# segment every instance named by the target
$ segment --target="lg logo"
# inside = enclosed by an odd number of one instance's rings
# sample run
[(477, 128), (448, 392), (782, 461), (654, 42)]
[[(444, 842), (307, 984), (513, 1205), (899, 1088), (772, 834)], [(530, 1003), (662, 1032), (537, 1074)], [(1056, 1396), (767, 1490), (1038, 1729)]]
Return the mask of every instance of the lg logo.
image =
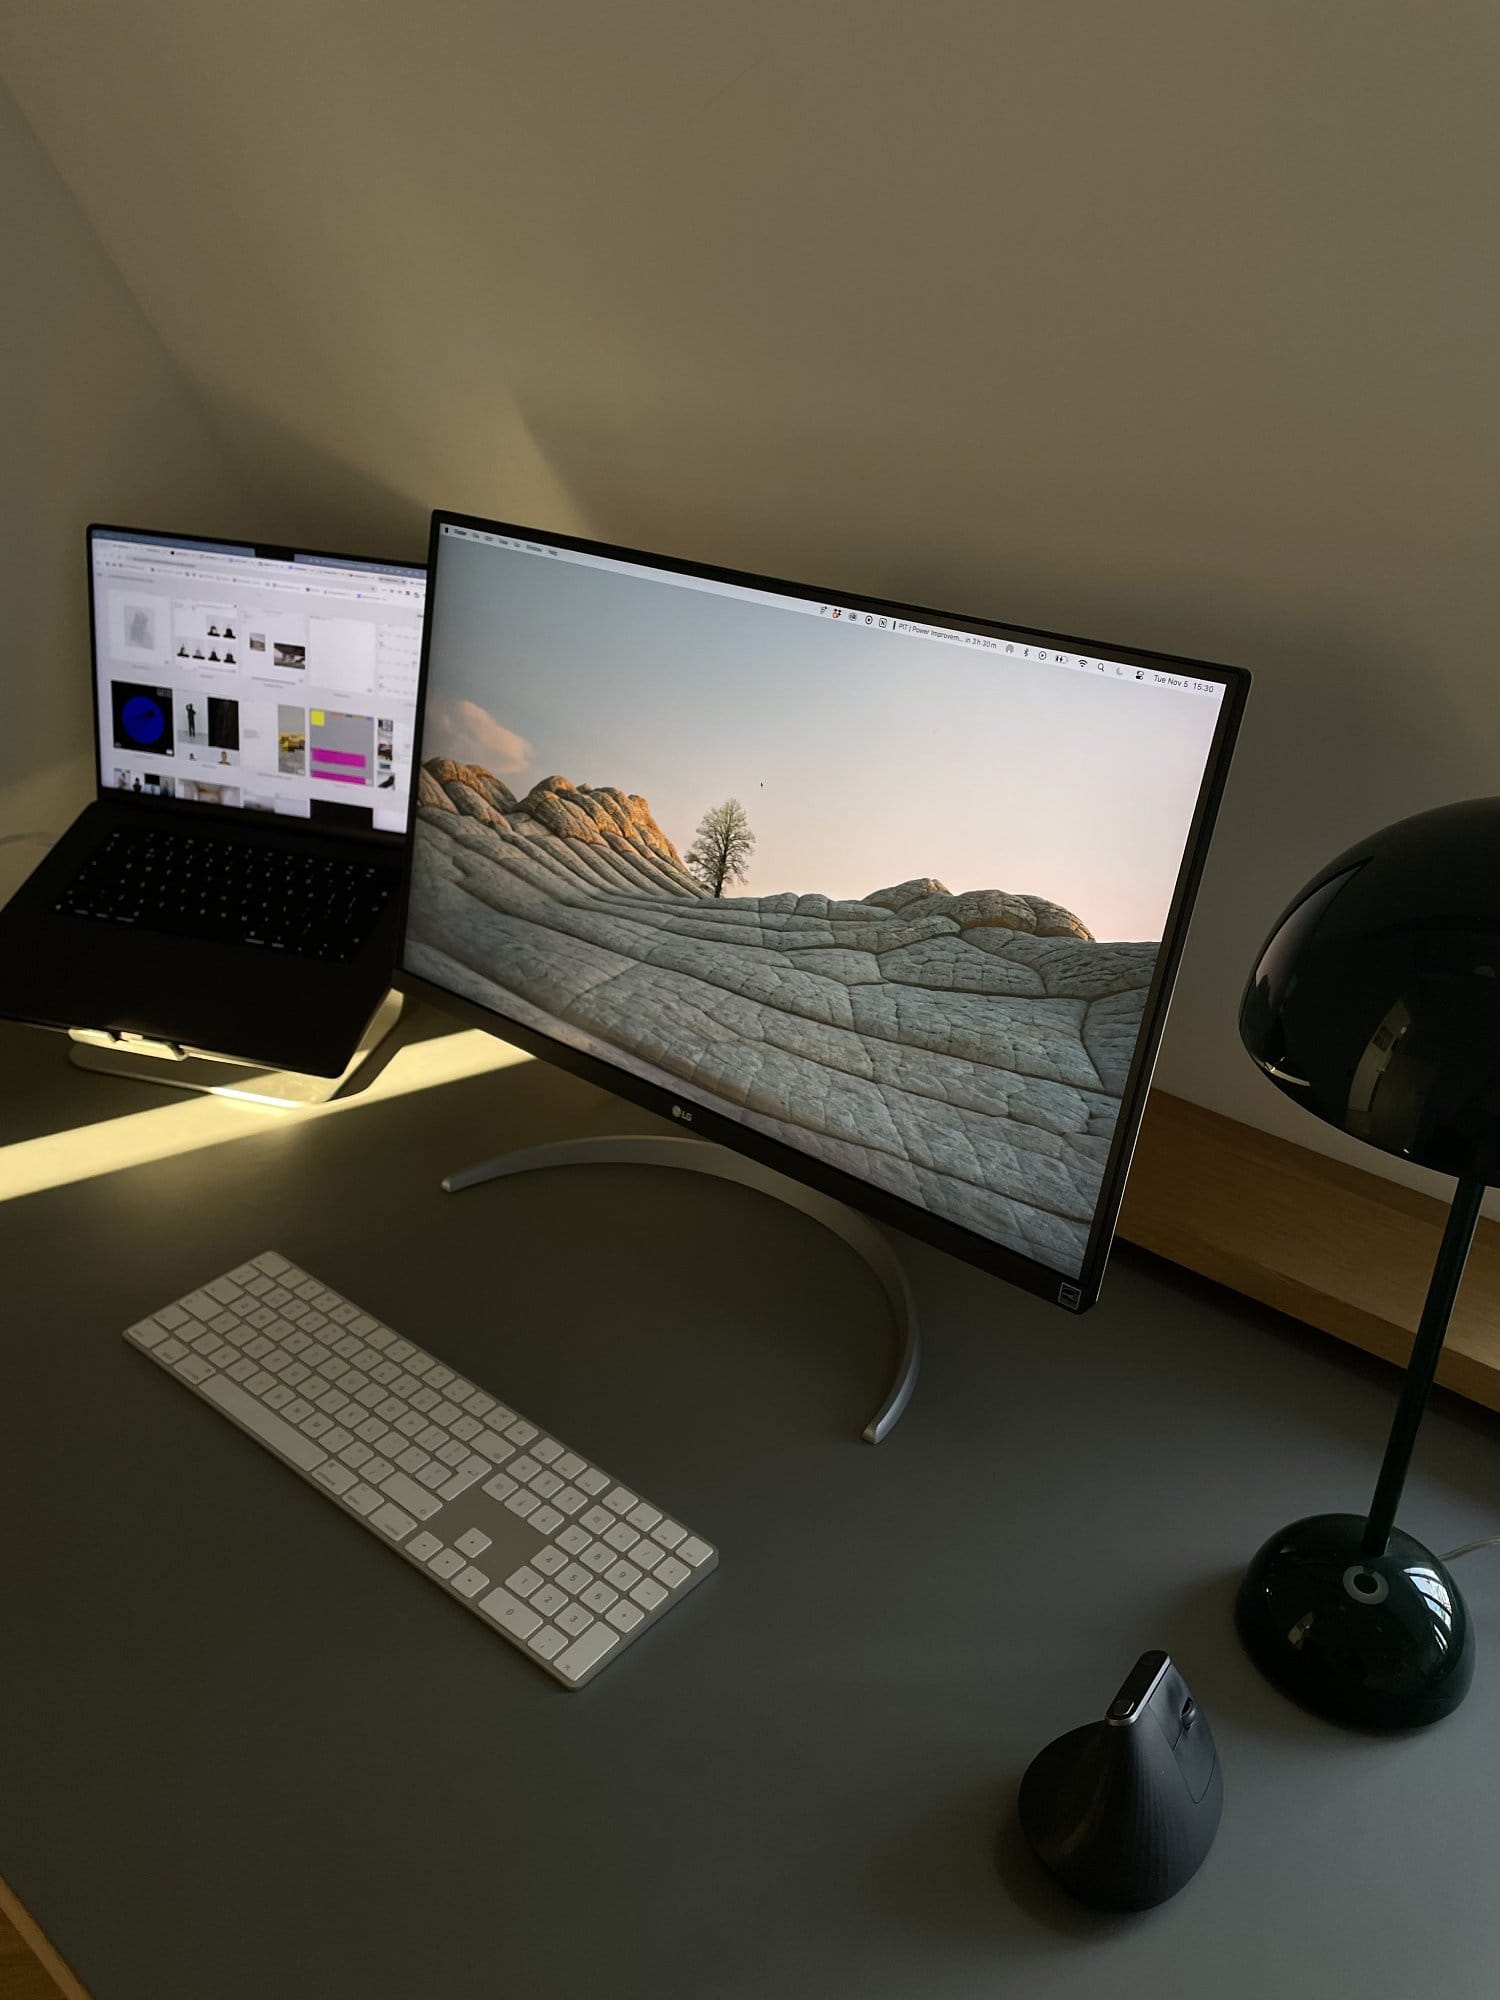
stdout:
[(690, 1125), (693, 1121), (692, 1111), (684, 1109), (681, 1105), (676, 1104), (672, 1105), (672, 1117)]

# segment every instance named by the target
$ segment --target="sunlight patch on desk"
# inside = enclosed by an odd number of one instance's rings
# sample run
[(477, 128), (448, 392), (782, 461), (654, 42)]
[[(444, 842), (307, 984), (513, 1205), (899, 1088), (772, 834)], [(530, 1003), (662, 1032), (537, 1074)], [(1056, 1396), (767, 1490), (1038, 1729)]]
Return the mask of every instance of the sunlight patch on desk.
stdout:
[(0, 1202), (269, 1132), (294, 1123), (340, 1115), (365, 1106), (533, 1060), (527, 1053), (480, 1030), (457, 1030), (452, 1033), (402, 1046), (365, 1090), (327, 1104), (287, 1110), (207, 1095), (168, 1101), (152, 1109), (0, 1147)]

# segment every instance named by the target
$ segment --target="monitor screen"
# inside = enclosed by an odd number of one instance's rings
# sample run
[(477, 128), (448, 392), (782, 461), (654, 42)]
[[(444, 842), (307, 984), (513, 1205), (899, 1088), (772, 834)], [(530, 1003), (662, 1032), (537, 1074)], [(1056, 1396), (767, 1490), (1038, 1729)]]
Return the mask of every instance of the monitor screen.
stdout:
[(432, 538), (417, 818), (402, 962), (419, 985), (466, 1003), (522, 1044), (1078, 1309), (1096, 1293), (1185, 919), (1248, 677), (1237, 670), (1072, 640), (441, 514)]
[(93, 528), (90, 546), (100, 785), (106, 791), (280, 815), (401, 836), (408, 826), (426, 568), (109, 528)]

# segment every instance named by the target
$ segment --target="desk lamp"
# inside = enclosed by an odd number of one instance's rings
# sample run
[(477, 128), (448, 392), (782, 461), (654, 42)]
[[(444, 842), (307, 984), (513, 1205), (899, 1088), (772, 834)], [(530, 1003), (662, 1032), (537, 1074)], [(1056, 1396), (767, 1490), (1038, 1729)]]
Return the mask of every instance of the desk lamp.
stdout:
[(1265, 1675), (1303, 1705), (1348, 1724), (1392, 1728), (1432, 1722), (1458, 1706), (1472, 1679), (1474, 1642), (1466, 1606), (1441, 1560), (1394, 1525), (1396, 1510), (1487, 1185), (1500, 1181), (1500, 798), (1464, 801), (1397, 822), (1332, 860), (1294, 899), (1266, 943), (1241, 1002), (1240, 1033), (1250, 1055), (1283, 1092), (1318, 1117), (1386, 1152), (1456, 1178), (1457, 1183), (1369, 1513), (1320, 1515), (1296, 1522), (1264, 1543), (1246, 1572), (1237, 1601), (1241, 1640)]

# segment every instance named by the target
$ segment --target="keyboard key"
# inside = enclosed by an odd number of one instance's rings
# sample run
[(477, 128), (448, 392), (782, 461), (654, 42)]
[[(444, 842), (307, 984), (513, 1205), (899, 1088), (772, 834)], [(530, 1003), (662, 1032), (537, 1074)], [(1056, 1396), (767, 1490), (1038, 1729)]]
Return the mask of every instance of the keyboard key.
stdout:
[(554, 1664), (569, 1680), (578, 1681), (595, 1666), (619, 1641), (619, 1635), (604, 1624), (597, 1624), (556, 1657)]
[(579, 1525), (594, 1535), (600, 1535), (615, 1525), (614, 1518), (603, 1508), (595, 1506), (581, 1516)]
[(694, 1536), (687, 1536), (679, 1543), (675, 1552), (676, 1559), (695, 1568), (701, 1565), (712, 1553), (710, 1546), (699, 1538)]
[(509, 1461), (508, 1470), (521, 1484), (529, 1484), (542, 1469), (541, 1465), (529, 1454), (523, 1453)]
[(531, 1608), (544, 1617), (551, 1617), (566, 1606), (569, 1600), (564, 1593), (552, 1584), (543, 1584), (530, 1598)]
[(366, 1516), (374, 1512), (381, 1503), (380, 1494), (366, 1484), (361, 1483), (354, 1486), (343, 1496), (347, 1505)]
[(164, 1340), (158, 1343), (154, 1350), (155, 1358), (167, 1364), (173, 1364), (189, 1351), (186, 1345), (174, 1336), (169, 1336)]
[(575, 1636), (587, 1630), (595, 1621), (592, 1613), (580, 1604), (571, 1602), (556, 1613), (556, 1623), (565, 1632), (571, 1636)]
[(652, 1578), (645, 1578), (630, 1591), (631, 1598), (649, 1612), (667, 1600), (668, 1593), (666, 1589)]
[(631, 1563), (621, 1560), (610, 1567), (603, 1575), (603, 1579), (617, 1590), (622, 1592), (630, 1590), (641, 1578), (642, 1572)]
[(578, 1556), (590, 1545), (592, 1538), (589, 1534), (574, 1523), (557, 1535), (557, 1545), (569, 1555)]
[(193, 1384), (200, 1384), (214, 1375), (214, 1369), (202, 1356), (195, 1353), (189, 1353), (174, 1364), (175, 1370)]
[(652, 1532), (654, 1539), (666, 1549), (671, 1550), (682, 1540), (686, 1531), (674, 1521), (665, 1518), (655, 1526)]
[(657, 1582), (670, 1590), (679, 1586), (691, 1573), (688, 1567), (673, 1557), (668, 1557), (656, 1568), (654, 1575)]
[(387, 1502), (378, 1508), (370, 1517), (373, 1525), (394, 1540), (401, 1541), (416, 1525), (416, 1521), (394, 1504)]
[(503, 1588), (496, 1588), (479, 1602), (478, 1609), (515, 1637), (522, 1640), (529, 1638), (540, 1626), (542, 1621), (538, 1615)]
[(631, 1550), (631, 1560), (645, 1570), (651, 1570), (663, 1559), (665, 1552), (651, 1539), (644, 1539)]
[(522, 1566), (506, 1579), (506, 1587), (519, 1597), (528, 1598), (542, 1584), (542, 1579), (530, 1566)]
[(438, 1490), (445, 1501), (454, 1499), (490, 1471), (489, 1466), (483, 1461), (469, 1460), (455, 1471)]
[(430, 1455), (415, 1445), (409, 1445), (406, 1449), (397, 1455), (395, 1462), (399, 1468), (409, 1474), (414, 1475), (430, 1462)]
[(562, 1525), (564, 1517), (550, 1506), (543, 1504), (530, 1517), (529, 1525), (539, 1533), (549, 1535)]
[(567, 1564), (557, 1576), (558, 1585), (572, 1596), (577, 1596), (592, 1585), (594, 1578), (593, 1573), (577, 1564)]
[(528, 1446), (538, 1436), (537, 1428), (518, 1418), (515, 1422), (508, 1426), (505, 1434), (515, 1444), (523, 1447)]
[(580, 1559), (584, 1566), (597, 1574), (602, 1574), (616, 1559), (615, 1552), (603, 1543), (596, 1542), (584, 1551)]
[(528, 1640), (529, 1647), (547, 1660), (553, 1659), (565, 1646), (567, 1642), (564, 1635), (553, 1627), (545, 1625)]
[(588, 1468), (581, 1472), (569, 1475), (575, 1484), (591, 1497), (595, 1497), (609, 1487), (610, 1481), (607, 1475), (595, 1468)]
[(617, 1487), (605, 1498), (604, 1505), (618, 1515), (624, 1515), (632, 1507), (637, 1504), (638, 1496), (623, 1487)]
[(466, 1414), (482, 1419), (496, 1407), (495, 1399), (482, 1391), (476, 1390), (462, 1401)]
[(663, 1518), (661, 1511), (642, 1501), (629, 1511), (626, 1518), (632, 1526), (643, 1532), (649, 1531)]
[(607, 1612), (607, 1622), (622, 1632), (628, 1633), (643, 1620), (644, 1614), (639, 1607), (627, 1600), (621, 1600)]
[(315, 1479), (337, 1495), (342, 1495), (359, 1483), (354, 1472), (333, 1460), (327, 1460), (314, 1474)]
[(433, 1492), (418, 1484), (401, 1471), (395, 1470), (379, 1483), (385, 1494), (420, 1520), (426, 1520), (439, 1511), (441, 1502)]
[(562, 1453), (563, 1447), (555, 1440), (548, 1437), (540, 1437), (531, 1446), (531, 1455), (545, 1464), (551, 1465)]
[(460, 1571), (452, 1580), (454, 1588), (467, 1598), (472, 1598), (489, 1585), (490, 1579), (488, 1575), (476, 1567), (470, 1566)]
[(566, 1566), (566, 1558), (558, 1548), (550, 1546), (539, 1551), (532, 1559), (532, 1566), (545, 1575), (554, 1576)]
[(563, 1488), (564, 1482), (554, 1473), (548, 1470), (539, 1470), (534, 1477), (526, 1482), (534, 1492), (544, 1499), (550, 1499)]
[(446, 1579), (453, 1577), (465, 1567), (465, 1558), (455, 1550), (445, 1549), (429, 1560), (428, 1567), (441, 1578)]
[(577, 1513), (585, 1504), (585, 1496), (574, 1486), (563, 1486), (559, 1492), (553, 1496), (552, 1504), (565, 1515), (571, 1516)]
[(491, 1546), (491, 1538), (476, 1527), (468, 1530), (456, 1540), (454, 1546), (471, 1559), (476, 1558)]
[(503, 1464), (515, 1454), (516, 1447), (491, 1429), (482, 1428), (473, 1442), (475, 1450), (488, 1458), (492, 1463)]
[(618, 1593), (611, 1587), (601, 1581), (596, 1581), (589, 1589), (582, 1593), (580, 1601), (586, 1606), (597, 1613), (602, 1614), (617, 1601)]
[(485, 1483), (482, 1490), (488, 1495), (503, 1502), (516, 1488), (516, 1482), (503, 1472), (495, 1475), (492, 1479)]
[(421, 1483), (432, 1491), (439, 1491), (451, 1475), (450, 1469), (439, 1461), (435, 1460), (422, 1469), (418, 1476)]
[(609, 1546), (622, 1553), (631, 1549), (641, 1537), (623, 1521), (619, 1521), (605, 1533), (603, 1539)]
[(425, 1563), (434, 1554), (443, 1547), (441, 1540), (429, 1530), (424, 1529), (409, 1539), (406, 1544), (406, 1552), (417, 1560)]
[(508, 1510), (524, 1519), (536, 1510), (540, 1504), (535, 1495), (524, 1489), (520, 1489), (506, 1500), (504, 1504)]
[(569, 1451), (562, 1454), (555, 1462), (555, 1469), (565, 1480), (574, 1481), (580, 1473), (586, 1469), (587, 1462), (575, 1453)]

